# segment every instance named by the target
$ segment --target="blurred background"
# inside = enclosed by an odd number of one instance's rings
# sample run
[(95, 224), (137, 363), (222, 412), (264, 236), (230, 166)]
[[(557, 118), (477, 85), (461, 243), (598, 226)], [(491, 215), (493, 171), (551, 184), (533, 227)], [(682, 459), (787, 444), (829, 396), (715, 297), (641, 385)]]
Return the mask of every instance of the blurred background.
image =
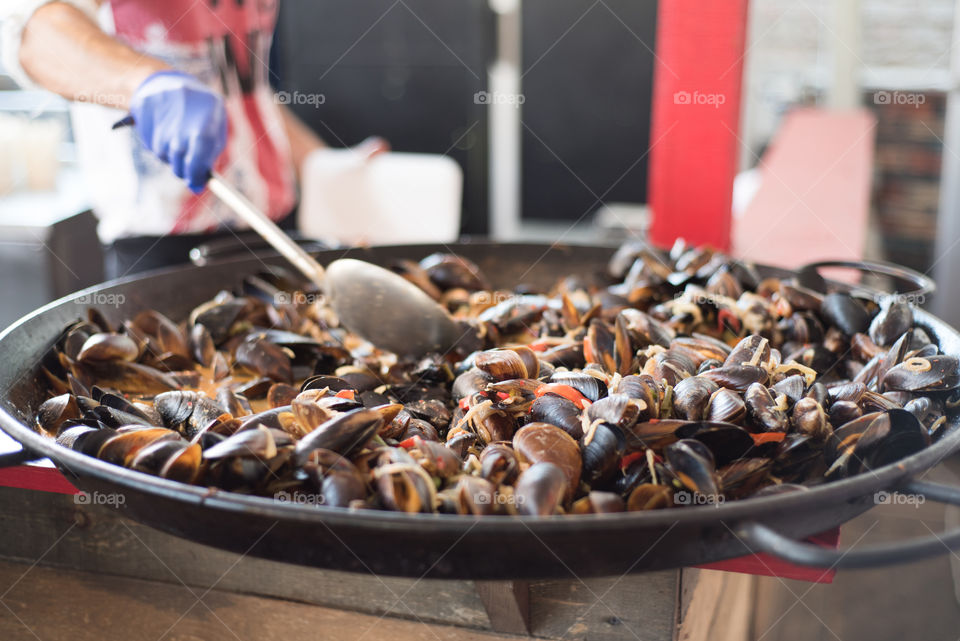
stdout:
[[(461, 0), (455, 4), (438, 0), (339, 2), (330, 0), (288, 0), (283, 2), (270, 63), (273, 81), (299, 116), (335, 147), (353, 146), (372, 131), (384, 136), (397, 151), (448, 155), (463, 173), (459, 234), (586, 242), (620, 237), (624, 226), (641, 235), (649, 224), (648, 183), (653, 80), (657, 46), (657, 3), (622, 0)], [(806, 106), (825, 111), (860, 109), (870, 113), (860, 141), (868, 154), (868, 209), (869, 223), (860, 225), (864, 243), (851, 253), (898, 262), (921, 271), (936, 270), (936, 239), (953, 231), (937, 221), (950, 163), (947, 120), (956, 3), (951, 0), (860, 0), (847, 2), (756, 0), (750, 1), (742, 73), (734, 211), (747, 209), (762, 181), (754, 171), (791, 114)], [(5, 288), (17, 286), (23, 269), (45, 284), (43, 292), (33, 285), (2, 311), (1, 326), (50, 298), (99, 281), (96, 253), (92, 230), (82, 177), (76, 172), (68, 103), (46, 92), (20, 90), (0, 71), (0, 258)], [(843, 218), (850, 212), (837, 210), (816, 215)]]

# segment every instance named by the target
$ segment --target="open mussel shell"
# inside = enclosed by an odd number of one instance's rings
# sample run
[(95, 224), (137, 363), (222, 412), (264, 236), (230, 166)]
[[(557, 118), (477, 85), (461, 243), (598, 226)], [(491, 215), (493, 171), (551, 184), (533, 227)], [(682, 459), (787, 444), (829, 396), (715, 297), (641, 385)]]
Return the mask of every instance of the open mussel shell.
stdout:
[(235, 364), (259, 375), (277, 382), (292, 383), (293, 379), (292, 364), (289, 352), (265, 339), (266, 338), (255, 337), (240, 343), (237, 347), (234, 356)]
[(751, 457), (736, 460), (720, 468), (717, 472), (720, 488), (726, 498), (738, 498), (752, 495), (762, 486), (771, 482), (770, 476), (773, 466), (773, 460), (765, 457)]
[(465, 289), (469, 291), (488, 290), (490, 287), (478, 266), (467, 258), (449, 253), (434, 253), (420, 260), (419, 265), (427, 274), (431, 282), (442, 291), (457, 288)]
[(191, 314), (189, 320), (190, 326), (200, 324), (206, 327), (215, 344), (218, 345), (227, 339), (235, 321), (237, 321), (241, 313), (247, 305), (246, 300), (230, 297), (218, 297), (195, 308)]
[(919, 451), (930, 444), (930, 437), (927, 431), (913, 414), (899, 409), (894, 409), (886, 412), (872, 421), (857, 443), (852, 458), (860, 465), (848, 466), (850, 472), (858, 471), (854, 468), (866, 470), (875, 469), (894, 462)]
[(863, 415), (835, 429), (824, 444), (823, 453), (824, 458), (829, 467), (828, 474), (832, 475), (838, 472), (842, 473), (846, 470), (846, 466), (856, 444), (873, 421), (880, 416), (883, 412), (872, 412)]
[(729, 355), (732, 349), (725, 343), (712, 337), (701, 334), (696, 334), (693, 336), (679, 336), (673, 339), (670, 343), (670, 348), (674, 350), (678, 348), (688, 350), (687, 353), (695, 354), (697, 359), (696, 363), (698, 367), (704, 362), (708, 360), (723, 362)]
[(629, 430), (638, 420), (646, 407), (645, 403), (637, 399), (632, 399), (625, 394), (618, 393), (609, 395), (591, 404), (584, 412), (585, 419), (584, 423), (588, 426), (596, 421), (600, 421), (617, 427), (623, 430)]
[(863, 409), (857, 403), (850, 401), (836, 401), (830, 406), (829, 415), (829, 422), (834, 428), (839, 427), (863, 415)]
[(651, 375), (630, 375), (622, 378), (616, 388), (616, 392), (644, 402), (646, 408), (641, 414), (640, 420), (658, 419), (660, 415), (661, 395), (661, 388)]
[(748, 455), (754, 447), (754, 440), (750, 433), (741, 427), (731, 424), (705, 421), (687, 423), (678, 427), (675, 431), (675, 436), (679, 439), (687, 441), (697, 441), (705, 446), (718, 466), (722, 466)]
[(597, 378), (586, 373), (580, 372), (558, 371), (549, 377), (549, 383), (556, 383), (569, 386), (580, 392), (583, 396), (592, 402), (596, 402), (601, 398), (607, 395), (608, 389), (606, 385)]
[(373, 472), (374, 482), (379, 491), (379, 495), (383, 504), (387, 509), (409, 513), (432, 512), (436, 501), (436, 491), (433, 481), (422, 468), (414, 463), (399, 463), (390, 463), (376, 467)]
[(778, 396), (781, 394), (785, 395), (791, 406), (803, 397), (806, 386), (805, 377), (797, 373), (783, 378), (775, 383), (770, 388), (772, 393)]
[(664, 454), (669, 470), (683, 488), (691, 492), (695, 492), (704, 496), (715, 497), (719, 495), (719, 488), (714, 461), (711, 452), (702, 442), (683, 439), (664, 448)]
[(710, 380), (719, 386), (743, 393), (752, 383), (766, 384), (768, 378), (768, 372), (761, 367), (752, 365), (725, 365), (725, 366), (704, 372), (698, 375)]
[(273, 458), (278, 455), (279, 448), (290, 445), (292, 441), (286, 433), (280, 430), (268, 428), (261, 425), (255, 428), (237, 432), (203, 451), (203, 458), (210, 460), (239, 457), (252, 457), (264, 460)]
[(771, 352), (771, 348), (768, 340), (761, 336), (754, 334), (741, 339), (738, 343), (732, 350), (730, 350), (724, 360), (723, 365), (727, 367), (743, 366), (747, 364), (755, 365), (769, 361)]
[(519, 475), (521, 467), (520, 461), (514, 449), (504, 443), (491, 443), (480, 452), (481, 476), (497, 486), (504, 485), (513, 485)]
[(474, 362), (475, 366), (495, 381), (500, 381), (512, 379), (533, 378), (537, 375), (535, 371), (531, 377), (528, 373), (526, 363), (519, 353), (509, 349), (483, 351), (476, 355)]
[(709, 421), (731, 423), (739, 423), (746, 417), (747, 407), (741, 395), (730, 389), (724, 388), (718, 388), (711, 396), (707, 405), (705, 418)]
[(626, 503), (626, 507), (628, 511), (637, 511), (672, 507), (674, 503), (673, 498), (673, 489), (668, 486), (649, 483), (645, 483), (637, 486), (631, 491)]
[(822, 465), (823, 453), (820, 444), (809, 436), (800, 434), (788, 434), (777, 446), (774, 454), (773, 475), (785, 482), (803, 479), (814, 465)]
[(912, 357), (890, 368), (883, 376), (880, 382), (880, 387), (882, 391), (891, 390), (918, 392), (949, 391), (960, 387), (960, 362), (957, 357), (946, 355), (935, 355), (926, 357)]
[(297, 443), (294, 453), (294, 459), (297, 464), (301, 464), (307, 460), (314, 449), (322, 448), (345, 455), (362, 446), (375, 435), (383, 423), (383, 419), (378, 411), (366, 408), (360, 408), (336, 415), (318, 426)]
[(488, 384), (494, 381), (494, 378), (482, 370), (476, 367), (472, 368), (458, 375), (454, 381), (451, 390), (452, 396), (455, 401), (484, 392)]
[(513, 437), (513, 447), (522, 463), (550, 462), (562, 469), (567, 480), (566, 498), (572, 497), (579, 483), (584, 464), (578, 444), (568, 433), (556, 426), (545, 423), (531, 423), (518, 430)]
[(515, 487), (514, 495), (517, 512), (524, 515), (532, 515), (547, 516), (556, 513), (564, 501), (568, 484), (567, 477), (563, 470), (553, 463), (544, 461), (535, 463), (525, 470), (521, 475)]
[(584, 478), (591, 487), (604, 487), (609, 483), (617, 471), (619, 463), (627, 449), (627, 438), (623, 430), (615, 425), (599, 421), (595, 421), (586, 432), (581, 442), (581, 452), (583, 463)]
[(871, 318), (867, 310), (860, 301), (845, 293), (835, 292), (824, 296), (820, 309), (821, 316), (831, 324), (837, 327), (848, 336), (852, 336), (857, 333), (866, 333), (870, 326)]
[(658, 353), (648, 360), (644, 366), (643, 372), (651, 376), (658, 381), (665, 381), (669, 385), (675, 385), (684, 378), (694, 375), (698, 369), (694, 361), (687, 354), (675, 349), (669, 349)]
[(136, 360), (140, 353), (140, 348), (136, 341), (124, 334), (98, 333), (92, 335), (85, 341), (75, 359), (82, 362), (97, 361), (108, 361), (115, 360), (132, 361)]
[(455, 486), (456, 508), (457, 513), (477, 516), (493, 514), (497, 506), (496, 501), (496, 488), (494, 484), (484, 478), (464, 474), (459, 477)]
[(63, 425), (56, 439), (57, 444), (90, 456), (95, 456), (105, 442), (117, 434), (115, 429), (68, 422)]
[(592, 491), (585, 496), (573, 503), (570, 510), (571, 514), (582, 514), (615, 513), (624, 511), (625, 507), (625, 503), (622, 497), (618, 494), (613, 492)]
[(571, 401), (566, 398), (552, 394), (545, 394), (536, 399), (529, 408), (529, 417), (531, 421), (549, 423), (557, 426), (564, 430), (575, 440), (579, 440), (583, 435), (583, 430), (581, 418), (581, 410)]
[(157, 395), (154, 400), (154, 407), (167, 428), (181, 432), (186, 438), (191, 439), (208, 426), (225, 411), (217, 402), (198, 392), (181, 390), (164, 393)]
[(75, 395), (69, 393), (65, 393), (44, 401), (40, 406), (37, 413), (37, 425), (50, 434), (57, 434), (66, 420), (80, 418), (80, 412)]
[(140, 451), (147, 446), (161, 440), (168, 440), (175, 441), (180, 440), (180, 436), (175, 432), (165, 428), (137, 426), (129, 426), (117, 430), (117, 433), (102, 444), (96, 455), (100, 459), (113, 464), (129, 467), (131, 463)]
[(368, 491), (362, 475), (353, 463), (339, 454), (328, 450), (315, 450), (312, 457), (312, 461), (305, 464), (302, 469), (306, 475), (310, 485), (322, 496), (322, 505), (337, 507), (347, 507), (354, 501), (364, 500)]
[(673, 409), (676, 416), (683, 419), (696, 421), (705, 419), (712, 395), (720, 388), (713, 380), (702, 376), (692, 376), (678, 382), (673, 389)]
[(308, 390), (320, 390), (327, 389), (333, 394), (346, 390), (357, 391), (349, 381), (338, 376), (332, 376), (325, 374), (320, 374), (307, 378), (300, 386), (300, 391), (305, 392)]
[(193, 483), (199, 475), (201, 467), (202, 457), (201, 445), (197, 443), (192, 444), (181, 440), (158, 440), (142, 448), (132, 460), (130, 466), (133, 470), (141, 471), (185, 483)]
[(795, 403), (791, 416), (792, 424), (797, 432), (809, 435), (818, 440), (826, 439), (832, 431), (827, 415), (822, 406), (815, 398), (806, 397)]
[(749, 413), (750, 423), (762, 431), (785, 432), (790, 428), (786, 410), (787, 399), (786, 395), (775, 397), (770, 389), (759, 383), (752, 383), (744, 393), (744, 401)]
[(909, 304), (898, 300), (890, 300), (877, 314), (870, 323), (868, 331), (869, 336), (876, 345), (883, 347), (890, 345), (905, 332), (910, 329), (914, 322), (913, 309)]

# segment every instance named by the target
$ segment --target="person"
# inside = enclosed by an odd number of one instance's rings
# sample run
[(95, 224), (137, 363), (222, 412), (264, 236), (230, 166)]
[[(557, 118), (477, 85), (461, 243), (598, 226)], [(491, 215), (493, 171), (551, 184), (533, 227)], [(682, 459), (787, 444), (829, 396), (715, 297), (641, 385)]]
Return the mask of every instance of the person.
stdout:
[[(204, 186), (211, 171), (217, 171), (280, 226), (291, 227), (297, 170), (309, 154), (325, 143), (278, 99), (269, 83), (269, 51), (278, 12), (275, 0), (163, 0), (8, 0), (0, 11), (3, 65), (20, 86), (46, 88), (72, 101), (71, 114), (80, 165), (84, 171), (105, 252), (105, 272), (108, 279), (187, 260), (189, 249), (244, 225)], [(388, 147), (382, 139), (371, 138), (359, 146), (367, 158)], [(111, 125), (128, 113), (133, 126), (111, 131)]]

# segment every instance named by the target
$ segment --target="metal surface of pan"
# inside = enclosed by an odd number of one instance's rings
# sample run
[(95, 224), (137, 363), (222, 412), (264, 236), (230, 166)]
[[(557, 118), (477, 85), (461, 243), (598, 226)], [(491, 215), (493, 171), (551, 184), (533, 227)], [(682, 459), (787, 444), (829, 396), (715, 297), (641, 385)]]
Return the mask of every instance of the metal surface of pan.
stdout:
[[(618, 514), (551, 517), (472, 517), (347, 510), (296, 504), (185, 485), (111, 465), (61, 447), (30, 428), (44, 389), (39, 377), (39, 360), (64, 325), (82, 315), (91, 304), (103, 308), (111, 322), (129, 317), (142, 308), (156, 308), (177, 319), (221, 289), (233, 289), (245, 275), (281, 259), (254, 257), (204, 266), (175, 269), (98, 286), (47, 305), (0, 334), (0, 427), (26, 447), (27, 454), (7, 457), (6, 464), (27, 458), (49, 456), (77, 487), (88, 492), (122, 492), (126, 499), (119, 508), (124, 515), (167, 532), (216, 547), (271, 559), (326, 568), (390, 575), (485, 579), (537, 578), (610, 575), (699, 564), (764, 549), (809, 565), (830, 565), (838, 557), (792, 540), (833, 528), (874, 506), (874, 492), (907, 487), (937, 500), (960, 503), (960, 490), (910, 482), (960, 447), (960, 431), (953, 423), (946, 435), (928, 448), (893, 465), (810, 490), (707, 506)], [(477, 262), (495, 286), (549, 285), (561, 274), (602, 270), (614, 247), (465, 243), (448, 246), (399, 246), (323, 252), (317, 257), (323, 264), (344, 255), (385, 265), (398, 258), (418, 259), (436, 251), (453, 251)], [(890, 550), (858, 550), (844, 556), (839, 567), (897, 562), (935, 553), (929, 541), (911, 541)], [(916, 319), (947, 353), (960, 354), (960, 335), (941, 321), (919, 310)], [(784, 276), (790, 272), (764, 267), (763, 275)], [(949, 542), (960, 543), (959, 535), (946, 535)]]

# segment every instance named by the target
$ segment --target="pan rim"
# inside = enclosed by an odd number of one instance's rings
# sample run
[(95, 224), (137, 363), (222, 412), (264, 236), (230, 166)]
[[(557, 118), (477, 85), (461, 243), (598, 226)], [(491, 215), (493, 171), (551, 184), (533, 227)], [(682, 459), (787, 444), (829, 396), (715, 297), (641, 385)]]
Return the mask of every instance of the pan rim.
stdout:
[[(427, 526), (438, 532), (462, 533), (468, 528), (502, 535), (513, 534), (566, 532), (573, 528), (588, 533), (593, 529), (629, 530), (660, 527), (676, 523), (709, 525), (719, 522), (745, 522), (768, 513), (814, 507), (818, 503), (864, 501), (870, 493), (889, 488), (930, 468), (960, 448), (960, 431), (954, 423), (950, 432), (921, 451), (892, 464), (845, 479), (812, 487), (806, 490), (771, 496), (742, 499), (711, 506), (676, 507), (653, 511), (541, 517), (535, 516), (494, 516), (482, 518), (459, 515), (429, 514), (410, 514), (378, 510), (350, 510), (342, 508), (284, 503), (273, 499), (183, 484), (106, 463), (60, 446), (0, 407), (0, 428), (31, 450), (49, 457), (72, 474), (87, 475), (128, 490), (161, 496), (169, 499), (270, 518), (352, 527), (420, 530)], [(33, 319), (88, 294), (106, 291), (120, 285), (218, 266), (249, 262), (251, 257), (240, 257), (200, 266), (171, 267), (110, 281), (70, 294), (29, 313), (0, 333), (0, 344)], [(412, 252), (437, 250), (437, 245), (423, 244), (330, 250), (321, 254), (321, 260), (393, 249)], [(461, 244), (475, 247), (494, 246), (549, 248), (540, 243), (500, 243), (483, 240)], [(580, 248), (614, 250), (616, 245), (565, 243), (552, 247), (564, 251)], [(927, 312), (919, 309), (921, 322), (947, 325)], [(786, 269), (763, 265), (768, 269), (791, 273)], [(259, 257), (267, 265), (274, 257)]]
[(0, 428), (32, 451), (49, 457), (66, 476), (90, 476), (125, 489), (153, 494), (174, 500), (270, 518), (351, 526), (380, 526), (384, 529), (413, 529), (420, 531), (428, 524), (448, 533), (462, 533), (468, 529), (492, 530), (499, 534), (506, 534), (566, 531), (572, 528), (588, 533), (592, 528), (629, 530), (646, 527), (654, 528), (676, 523), (686, 525), (745, 522), (770, 511), (787, 511), (811, 506), (829, 497), (834, 501), (855, 501), (865, 499), (872, 492), (881, 491), (930, 468), (960, 448), (960, 429), (956, 428), (923, 450), (892, 464), (848, 478), (784, 494), (741, 499), (711, 506), (674, 507), (657, 510), (603, 514), (540, 516), (489, 516), (481, 517), (441, 514), (412, 514), (382, 510), (353, 510), (328, 506), (287, 503), (274, 499), (185, 484), (117, 466), (68, 449), (23, 424), (0, 407)]

